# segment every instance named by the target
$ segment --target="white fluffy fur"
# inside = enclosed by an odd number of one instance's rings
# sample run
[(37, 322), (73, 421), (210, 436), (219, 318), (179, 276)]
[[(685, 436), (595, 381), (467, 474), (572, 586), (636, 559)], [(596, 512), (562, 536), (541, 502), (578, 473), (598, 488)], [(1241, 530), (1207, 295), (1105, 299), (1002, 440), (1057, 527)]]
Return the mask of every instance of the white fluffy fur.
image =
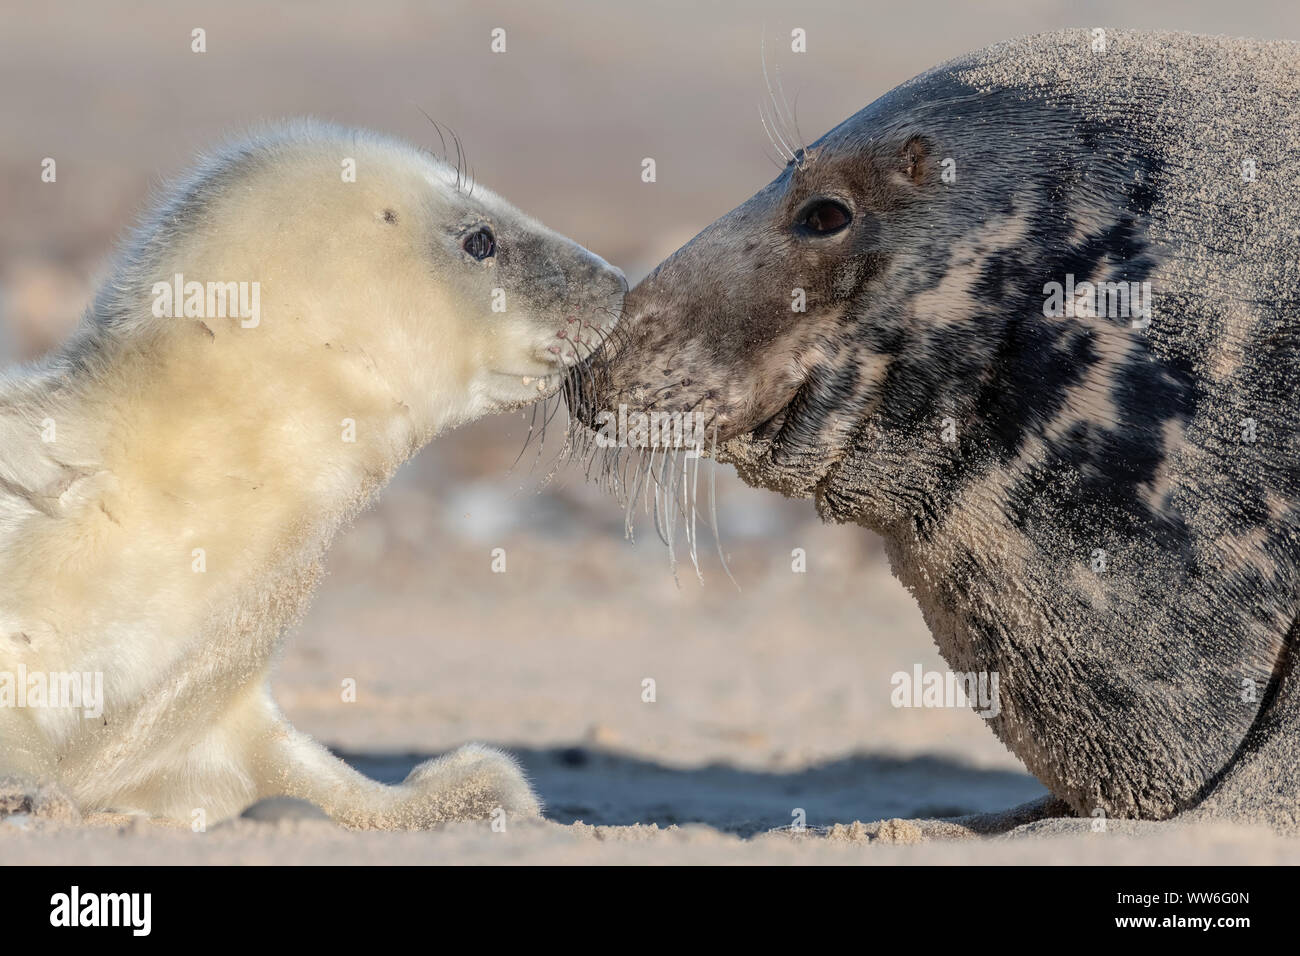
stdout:
[[(130, 242), (72, 342), (56, 356), (0, 379), (0, 672), (103, 672), (106, 703), (102, 720), (60, 708), (0, 708), (0, 776), (62, 788), (82, 811), (115, 810), (189, 820), (197, 808), (215, 822), (266, 796), (287, 795), (314, 802), (351, 827), (424, 827), (446, 820), (538, 812), (538, 802), (512, 759), (474, 745), (416, 768), (401, 786), (384, 786), (364, 778), (286, 722), (269, 693), (269, 669), (283, 632), (302, 612), (319, 575), (319, 561), (335, 531), (375, 494), (402, 461), (442, 430), (540, 396), (535, 375), (553, 392), (565, 362), (549, 351), (581, 291), (550, 311), (529, 311), (527, 295), (496, 260), (477, 263), (462, 253), (456, 229), (476, 221), (492, 223), (503, 241), (522, 235), (552, 255), (549, 267), (604, 280), (607, 297), (625, 287), (618, 272), (477, 186), (469, 196), (446, 164), (398, 142), (312, 123), (276, 128), (207, 159), (190, 179), (171, 190)], [(260, 281), (261, 324), (243, 329), (237, 319), (154, 318), (150, 285), (179, 273), (199, 281)], [(491, 288), (504, 284), (512, 302), (505, 315), (490, 312)], [(343, 158), (356, 159), (357, 182), (342, 182)], [(356, 442), (342, 441), (344, 418), (356, 421)], [(194, 549), (206, 553), (206, 572), (193, 571)], [(41, 437), (52, 420), (57, 440)]]

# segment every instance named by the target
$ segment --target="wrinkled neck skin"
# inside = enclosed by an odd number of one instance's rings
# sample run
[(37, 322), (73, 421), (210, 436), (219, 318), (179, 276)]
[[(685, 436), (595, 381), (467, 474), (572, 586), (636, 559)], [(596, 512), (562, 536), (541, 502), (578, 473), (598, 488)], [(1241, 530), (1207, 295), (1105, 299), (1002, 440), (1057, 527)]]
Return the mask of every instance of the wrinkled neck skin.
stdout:
[[(1240, 567), (1245, 542), (1222, 538), (1206, 549), (1184, 530), (1133, 525), (1123, 530), (1085, 522), (1056, 486), (1041, 486), (1031, 470), (1000, 469), (977, 454), (873, 422), (862, 426), (852, 447), (819, 464), (814, 448), (773, 450), (771, 441), (734, 440), (718, 452), (749, 484), (813, 499), (820, 515), (829, 522), (858, 524), (882, 535), (894, 573), (915, 597), (937, 645), (952, 671), (997, 673), (1000, 709), (989, 726), (1040, 780), (1081, 814), (1164, 819), (1195, 804), (1233, 761), (1269, 692), (1293, 610), (1285, 582), (1243, 604), (1208, 584), (1191, 552), (1213, 550), (1222, 567)], [(1012, 489), (1038, 486), (1031, 505), (1020, 512), (1009, 506)], [(1244, 680), (1256, 690), (1244, 700)]]

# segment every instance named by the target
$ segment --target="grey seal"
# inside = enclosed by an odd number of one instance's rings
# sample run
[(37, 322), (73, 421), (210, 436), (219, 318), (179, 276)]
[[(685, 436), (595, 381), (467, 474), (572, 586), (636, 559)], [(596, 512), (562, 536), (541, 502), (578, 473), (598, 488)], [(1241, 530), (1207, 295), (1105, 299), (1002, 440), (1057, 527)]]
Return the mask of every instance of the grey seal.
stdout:
[(882, 535), (896, 576), (913, 592), (943, 656), (955, 671), (1000, 674), (1001, 711), (988, 725), (1057, 798), (1049, 805), (1081, 815), (1160, 819), (1195, 811), (1294, 826), (1300, 818), (1300, 686), (1295, 657), (1300, 591), (1300, 45), (1176, 34), (1067, 31), (1007, 42), (942, 65), (889, 92), (806, 148), (794, 149), (782, 174), (658, 266), (625, 300), (627, 323), (571, 387), (577, 417), (594, 425), (600, 410), (627, 408), (699, 414), (746, 482), (813, 501), (825, 520), (862, 525)]

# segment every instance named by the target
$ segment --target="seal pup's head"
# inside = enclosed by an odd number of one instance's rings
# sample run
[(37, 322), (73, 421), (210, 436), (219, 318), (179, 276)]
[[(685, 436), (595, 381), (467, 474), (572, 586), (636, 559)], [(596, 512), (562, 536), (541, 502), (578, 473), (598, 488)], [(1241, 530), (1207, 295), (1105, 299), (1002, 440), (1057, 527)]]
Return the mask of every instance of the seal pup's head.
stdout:
[(404, 407), (414, 435), (424, 440), (444, 428), (547, 397), (559, 390), (567, 370), (592, 351), (613, 326), (627, 285), (621, 272), (576, 243), (544, 226), (469, 178), (464, 165), (385, 136), (305, 120), (276, 125), (214, 153), (167, 194), (146, 219), (98, 297), (79, 347), (146, 336), (177, 365), (180, 353), (191, 351), (248, 375), (281, 378), (302, 399), (317, 385), (352, 398), (363, 415), (367, 398)]
[[(49, 635), (96, 635), (99, 657), (65, 659), (110, 673), (109, 698), (146, 694), (159, 673), (178, 673), (186, 651), (244, 682), (308, 599), (331, 538), (419, 448), (443, 429), (547, 396), (562, 386), (564, 373), (608, 332), (627, 286), (620, 271), (466, 179), (463, 168), (396, 140), (313, 121), (274, 126), (216, 152), (161, 196), (117, 257), (73, 339), (32, 366), (0, 375), (0, 613), (4, 630), (33, 635), (37, 647), (51, 646)], [(59, 655), (79, 645), (55, 639)], [(125, 665), (152, 660), (160, 670)]]

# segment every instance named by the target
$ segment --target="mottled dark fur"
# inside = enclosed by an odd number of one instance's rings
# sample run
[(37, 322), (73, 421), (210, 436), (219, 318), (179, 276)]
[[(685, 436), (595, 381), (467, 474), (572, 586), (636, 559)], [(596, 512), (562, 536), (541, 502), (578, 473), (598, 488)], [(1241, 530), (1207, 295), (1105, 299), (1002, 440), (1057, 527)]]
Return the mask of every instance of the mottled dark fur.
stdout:
[[(1296, 822), (1300, 771), (1279, 727), (1295, 728), (1289, 637), (1300, 609), (1296, 498), (1300, 493), (1300, 362), (1296, 354), (1300, 205), (1296, 159), (1286, 145), (1297, 129), (1295, 46), (1170, 36), (1112, 33), (1110, 52), (1098, 58), (1082, 31), (1020, 41), (939, 68), (890, 92), (813, 144), (774, 181), (666, 260), (626, 300), (630, 324), (582, 409), (703, 410), (746, 481), (814, 500), (827, 520), (860, 523), (884, 535), (897, 574), (914, 593), (953, 669), (998, 671), (1004, 708), (992, 728), (1049, 788), (1078, 812), (1162, 819), (1202, 803), (1234, 771), (1253, 761), (1251, 780), (1274, 776), (1273, 792), (1258, 796), (1244, 780), (1220, 802)], [(1130, 317), (1045, 317), (1044, 286), (1072, 274), (1081, 281), (1151, 282), (1154, 308), (1149, 327), (1135, 327)], [(851, 225), (837, 235), (809, 235), (797, 226), (810, 203), (833, 198), (853, 212)], [(1256, 158), (1261, 181), (1243, 182), (1241, 157)], [(807, 312), (791, 311), (794, 288), (806, 290)], [(1266, 80), (1241, 51), (1268, 59)], [(943, 181), (944, 159), (955, 160), (956, 181)], [(1039, 57), (1019, 78), (1016, 58)], [(1197, 70), (1198, 93), (1178, 69)]]

